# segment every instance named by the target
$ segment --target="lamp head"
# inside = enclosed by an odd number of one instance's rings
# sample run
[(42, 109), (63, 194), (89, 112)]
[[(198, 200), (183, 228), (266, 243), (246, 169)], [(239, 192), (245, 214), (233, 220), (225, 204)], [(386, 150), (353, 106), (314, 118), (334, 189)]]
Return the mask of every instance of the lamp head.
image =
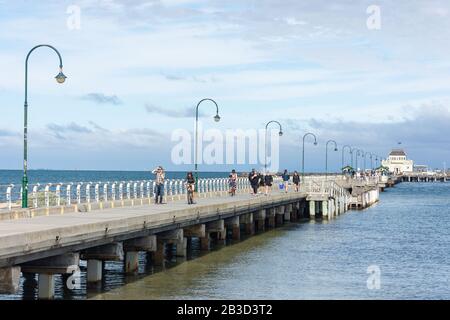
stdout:
[(282, 135), (283, 137), (283, 132), (281, 130), (279, 133), (280, 138)]
[(62, 69), (62, 67), (59, 73), (55, 78), (57, 82), (61, 84), (64, 83), (67, 77), (63, 74)]
[(314, 144), (316, 147), (318, 145), (317, 141), (315, 141)]
[(221, 118), (217, 113), (215, 117), (214, 115), (214, 120), (215, 122), (219, 122), (221, 119)]
[(338, 151), (338, 150), (337, 146), (334, 150), (334, 151)]

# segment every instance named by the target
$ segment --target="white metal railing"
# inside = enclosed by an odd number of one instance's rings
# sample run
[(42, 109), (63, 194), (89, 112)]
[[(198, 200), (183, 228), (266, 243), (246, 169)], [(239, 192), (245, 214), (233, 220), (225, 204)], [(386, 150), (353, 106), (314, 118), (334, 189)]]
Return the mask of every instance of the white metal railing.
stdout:
[[(66, 206), (77, 204), (87, 204), (114, 201), (135, 201), (154, 198), (156, 184), (154, 180), (141, 180), (137, 181), (129, 181), (61, 183), (36, 184), (30, 185), (29, 202), (32, 208), (44, 208)], [(346, 188), (351, 183), (355, 183), (359, 181), (363, 184), (376, 183), (383, 179), (379, 176), (367, 177), (358, 180), (342, 175), (332, 175), (326, 176), (308, 175), (301, 178), (300, 191), (307, 193), (314, 193), (327, 194), (331, 196), (343, 196), (349, 194)], [(198, 191), (199, 197), (206, 197), (228, 192), (228, 178), (209, 178), (198, 180)], [(20, 208), (22, 189), (12, 184), (4, 189), (6, 193), (4, 200), (0, 200), (0, 210), (10, 210)], [(185, 181), (180, 179), (169, 179), (164, 182), (164, 194), (167, 200), (181, 199), (187, 192)], [(240, 177), (237, 181), (237, 193), (249, 192), (251, 187), (247, 177)], [(277, 189), (282, 180), (280, 177), (274, 177), (273, 189)]]
[[(139, 200), (154, 198), (156, 184), (154, 180), (142, 180), (140, 181), (120, 181), (106, 182), (50, 183), (43, 185), (37, 183), (29, 186), (30, 193), (29, 198), (30, 208), (45, 208), (87, 203), (87, 204), (112, 201)], [(200, 196), (212, 196), (216, 193), (224, 192), (228, 192), (229, 187), (228, 182), (228, 178), (209, 178), (198, 180), (198, 192)], [(5, 195), (4, 200), (0, 200), (0, 210), (20, 209), (22, 188), (11, 184), (4, 189)], [(164, 182), (164, 194), (167, 199), (181, 198), (182, 196), (187, 194), (187, 187), (185, 181), (180, 179), (171, 179)], [(237, 183), (237, 192), (247, 192), (250, 187), (248, 179), (244, 177), (239, 177)]]

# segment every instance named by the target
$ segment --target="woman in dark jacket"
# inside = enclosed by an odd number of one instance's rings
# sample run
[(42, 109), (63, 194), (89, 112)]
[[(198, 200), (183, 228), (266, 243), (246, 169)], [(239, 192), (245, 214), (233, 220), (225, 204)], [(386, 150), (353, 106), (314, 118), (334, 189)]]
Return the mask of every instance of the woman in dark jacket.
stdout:
[(252, 171), (250, 174), (249, 178), (251, 186), (253, 191), (253, 195), (257, 195), (259, 182), (259, 176), (257, 172), (256, 171)]
[(290, 176), (287, 170), (284, 170), (284, 172), (282, 176), (282, 180), (283, 178), (285, 192), (288, 193), (288, 188), (289, 184)]
[(295, 191), (298, 192), (299, 190), (300, 181), (300, 177), (297, 171), (295, 171), (293, 175), (293, 183), (295, 187)]
[(267, 196), (271, 192), (273, 183), (273, 176), (271, 174), (267, 174), (264, 176), (265, 188), (265, 195)]

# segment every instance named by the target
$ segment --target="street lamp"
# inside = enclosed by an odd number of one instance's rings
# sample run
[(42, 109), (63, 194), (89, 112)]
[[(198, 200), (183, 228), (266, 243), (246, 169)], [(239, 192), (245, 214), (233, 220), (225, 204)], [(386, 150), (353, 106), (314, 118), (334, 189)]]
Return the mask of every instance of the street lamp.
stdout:
[(360, 157), (365, 158), (364, 155), (364, 150), (358, 149), (358, 151), (356, 155), (356, 168), (357, 166), (356, 170), (358, 167), (358, 156), (362, 156)]
[[(370, 152), (366, 152), (365, 157), (368, 153), (370, 155), (371, 165), (371, 169), (373, 169), (373, 154)], [(365, 159), (364, 162), (365, 164)]]
[(361, 153), (361, 150), (356, 148), (353, 148), (352, 151), (352, 167), (353, 165), (353, 153), (355, 153), (355, 171), (358, 171), (358, 157)]
[(38, 48), (43, 47), (47, 47), (55, 51), (58, 56), (60, 64), (59, 65), (59, 73), (55, 78), (57, 82), (61, 84), (64, 83), (67, 77), (63, 73), (63, 67), (62, 58), (60, 54), (57, 49), (50, 45), (45, 44), (41, 44), (34, 47), (30, 50), (26, 57), (25, 64), (25, 89), (24, 112), (24, 146), (23, 167), (22, 190), (22, 208), (28, 208), (28, 180), (27, 171), (28, 163), (27, 165), (28, 157), (28, 61), (30, 56), (32, 52)]
[(356, 154), (358, 150), (355, 146), (354, 148), (352, 148), (350, 152), (351, 158), (351, 164), (352, 168), (356, 169), (358, 169), (354, 167), (354, 159), (353, 155), (355, 152), (356, 150)]
[(212, 99), (207, 98), (199, 101), (196, 107), (196, 114), (195, 135), (195, 156), (194, 154), (195, 162), (195, 190), (198, 191), (197, 186), (198, 188), (198, 129), (199, 111), (199, 107), (203, 102), (208, 101), (213, 102), (216, 107), (216, 114), (213, 118), (215, 122), (218, 122), (222, 119), (219, 115), (219, 108), (216, 102)]
[(267, 123), (265, 127), (265, 174), (267, 174), (267, 136), (268, 126), (272, 123), (277, 123), (279, 126), (279, 136), (281, 137), (283, 134), (282, 126), (278, 121), (272, 120)]
[(365, 152), (364, 155), (364, 172), (366, 169), (366, 163), (367, 155), (370, 155), (370, 159), (372, 159), (372, 154), (369, 152)]
[(335, 140), (329, 140), (328, 142), (327, 140), (326, 147), (326, 151), (325, 168), (326, 178), (327, 180), (328, 168), (328, 147), (329, 143), (334, 143), (335, 148), (334, 149), (335, 153), (336, 152), (338, 151), (337, 144)]
[(352, 152), (351, 154), (352, 149), (351, 146), (347, 145), (344, 145), (342, 148), (342, 168), (346, 167), (345, 166), (344, 161), (344, 152), (346, 148), (348, 148), (351, 156)]
[(307, 136), (313, 136), (314, 138), (314, 145), (317, 146), (317, 138), (315, 134), (308, 132), (303, 136), (302, 153), (302, 176), (304, 176), (305, 172), (305, 140)]

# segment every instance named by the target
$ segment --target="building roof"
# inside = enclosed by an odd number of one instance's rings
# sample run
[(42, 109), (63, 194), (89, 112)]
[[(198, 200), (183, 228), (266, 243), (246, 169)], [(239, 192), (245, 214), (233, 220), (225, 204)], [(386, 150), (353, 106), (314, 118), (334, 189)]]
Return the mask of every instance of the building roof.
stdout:
[(406, 156), (406, 152), (405, 154), (404, 150), (400, 149), (394, 149), (390, 152), (389, 156)]

